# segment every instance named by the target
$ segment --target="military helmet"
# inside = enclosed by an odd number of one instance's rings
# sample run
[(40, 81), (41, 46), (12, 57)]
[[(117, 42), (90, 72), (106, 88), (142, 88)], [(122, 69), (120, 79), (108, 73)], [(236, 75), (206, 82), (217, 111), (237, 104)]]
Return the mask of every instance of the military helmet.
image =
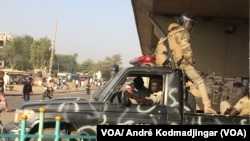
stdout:
[(196, 16), (192, 13), (188, 12), (186, 12), (182, 14), (179, 18), (179, 24), (181, 25), (188, 30), (191, 31), (195, 24), (196, 24), (197, 20)]
[(187, 12), (183, 13), (179, 18), (179, 24), (182, 25), (183, 25), (185, 21), (189, 21), (197, 23), (196, 22), (197, 18), (196, 17), (193, 13)]

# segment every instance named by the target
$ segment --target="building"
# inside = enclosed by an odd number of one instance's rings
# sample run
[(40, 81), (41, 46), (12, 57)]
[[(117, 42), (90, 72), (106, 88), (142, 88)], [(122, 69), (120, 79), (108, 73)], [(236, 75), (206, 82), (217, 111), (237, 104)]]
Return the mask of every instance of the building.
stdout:
[(3, 48), (6, 43), (7, 42), (12, 40), (13, 38), (13, 36), (12, 35), (5, 32), (0, 32), (0, 48)]
[[(0, 49), (3, 48), (6, 43), (7, 42), (12, 40), (13, 38), (13, 36), (12, 35), (5, 32), (0, 32)], [(0, 60), (0, 68), (4, 68), (4, 61), (2, 60)]]
[(216, 0), (203, 1), (199, 0), (190, 0), (186, 1), (180, 0), (131, 0), (134, 14), (137, 31), (141, 49), (143, 55), (149, 55), (153, 54), (157, 46), (160, 36), (162, 38), (161, 31), (166, 34), (167, 32), (168, 25), (173, 22), (177, 22), (179, 16), (184, 12), (189, 11), (194, 13), (198, 19), (198, 23), (191, 35), (192, 45), (195, 57), (197, 69), (198, 69), (202, 72), (208, 73), (213, 72), (221, 76), (229, 77), (238, 76), (249, 76), (249, 0), (232, 0), (228, 1)]

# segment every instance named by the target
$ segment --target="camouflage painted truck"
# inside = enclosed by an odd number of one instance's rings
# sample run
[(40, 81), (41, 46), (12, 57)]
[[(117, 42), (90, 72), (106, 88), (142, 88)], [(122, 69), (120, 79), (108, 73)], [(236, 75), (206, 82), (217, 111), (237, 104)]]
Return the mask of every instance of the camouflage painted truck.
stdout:
[[(138, 65), (120, 70), (114, 77), (96, 92), (91, 100), (82, 99), (77, 97), (52, 99), (42, 101), (31, 101), (21, 104), (16, 110), (14, 121), (9, 123), (4, 126), (3, 131), (5, 133), (18, 133), (20, 130), (20, 122), (19, 118), (22, 114), (26, 114), (28, 116), (26, 130), (28, 134), (34, 134), (38, 132), (39, 120), (39, 107), (45, 107), (46, 111), (44, 121), (44, 132), (50, 132), (54, 133), (55, 121), (55, 116), (59, 115), (62, 117), (61, 124), (61, 132), (64, 134), (71, 134), (75, 133), (83, 135), (96, 135), (96, 126), (99, 125), (249, 125), (250, 121), (249, 117), (229, 117), (225, 115), (215, 114), (206, 114), (199, 112), (197, 112), (195, 108), (196, 102), (194, 97), (186, 91), (185, 84), (186, 79), (180, 70), (173, 70), (167, 67), (156, 67), (151, 65), (151, 61), (155, 60), (149, 56), (142, 56), (133, 61), (133, 63)], [(147, 88), (151, 80), (156, 78), (162, 80), (163, 84), (162, 88), (163, 92), (161, 103), (156, 105), (129, 105), (125, 106), (122, 93), (126, 88), (126, 85), (136, 76), (142, 76)], [(121, 94), (121, 97), (117, 96), (112, 103), (111, 99), (117, 92)], [(118, 101), (121, 100), (121, 105)]]

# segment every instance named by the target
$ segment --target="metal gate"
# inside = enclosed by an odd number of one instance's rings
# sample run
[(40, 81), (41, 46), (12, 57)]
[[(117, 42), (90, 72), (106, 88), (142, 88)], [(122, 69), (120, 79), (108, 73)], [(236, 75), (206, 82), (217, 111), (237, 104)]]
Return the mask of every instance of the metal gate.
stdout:
[(61, 139), (65, 139), (69, 140), (72, 139), (87, 140), (85, 139), (97, 140), (96, 137), (96, 136), (76, 135), (61, 135), (60, 132), (60, 124), (61, 118), (60, 116), (56, 116), (55, 119), (56, 122), (55, 127), (55, 133), (53, 134), (43, 134), (43, 127), (44, 119), (45, 107), (44, 109), (43, 107), (39, 109), (40, 113), (40, 118), (39, 123), (38, 134), (26, 134), (26, 122), (27, 116), (25, 115), (24, 114), (21, 118), (21, 129), (19, 134), (0, 134), (0, 140), (4, 141), (9, 139), (14, 140), (21, 141), (25, 141), (26, 138), (34, 138), (38, 140), (36, 141), (41, 141), (44, 139), (54, 139), (54, 141), (58, 141)]

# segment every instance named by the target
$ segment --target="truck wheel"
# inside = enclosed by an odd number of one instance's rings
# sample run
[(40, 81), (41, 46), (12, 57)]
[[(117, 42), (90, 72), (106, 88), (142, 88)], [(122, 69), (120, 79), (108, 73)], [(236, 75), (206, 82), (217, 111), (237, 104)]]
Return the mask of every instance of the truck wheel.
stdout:
[(52, 99), (53, 98), (53, 94), (49, 94), (49, 99)]
[(47, 93), (45, 91), (42, 97), (43, 100), (45, 100), (47, 96)]

